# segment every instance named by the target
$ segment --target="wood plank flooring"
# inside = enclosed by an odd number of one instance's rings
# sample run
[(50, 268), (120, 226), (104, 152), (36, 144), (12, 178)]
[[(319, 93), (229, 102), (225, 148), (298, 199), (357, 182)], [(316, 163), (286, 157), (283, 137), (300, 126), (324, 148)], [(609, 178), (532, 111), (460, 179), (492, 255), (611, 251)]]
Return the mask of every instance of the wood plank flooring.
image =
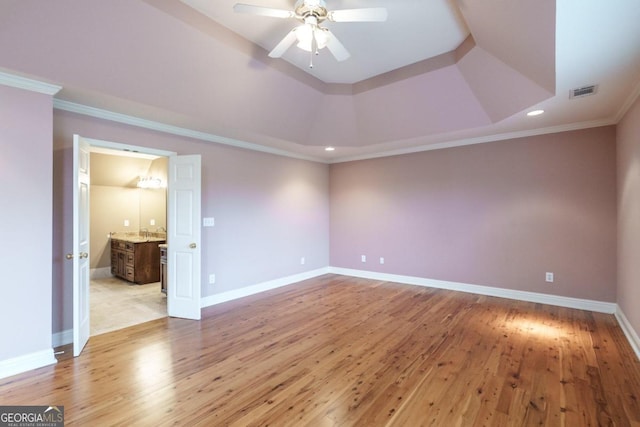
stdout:
[(66, 425), (300, 426), (572, 426), (640, 426), (640, 364), (612, 315), (433, 289), (333, 275), (326, 276), (205, 309), (202, 322), (164, 318), (91, 338), (81, 358), (64, 358), (56, 365), (0, 380), (0, 405), (64, 405)]

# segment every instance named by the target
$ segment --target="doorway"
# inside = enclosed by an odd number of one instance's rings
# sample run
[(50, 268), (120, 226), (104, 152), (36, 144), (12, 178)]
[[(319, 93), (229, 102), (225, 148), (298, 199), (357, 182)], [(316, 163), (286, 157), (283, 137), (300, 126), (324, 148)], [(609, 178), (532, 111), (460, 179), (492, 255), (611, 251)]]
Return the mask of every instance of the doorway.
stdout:
[(201, 319), (201, 272), (200, 268), (201, 258), (201, 156), (197, 154), (179, 156), (175, 153), (85, 138), (75, 133), (73, 144), (73, 169), (72, 196), (73, 216), (72, 220), (73, 250), (65, 256), (68, 260), (72, 260), (73, 292), (73, 353), (75, 358), (80, 355), (90, 336), (90, 270), (89, 266), (90, 238), (90, 152), (96, 147), (107, 148), (132, 152), (139, 152), (161, 156), (168, 156), (169, 161), (167, 189), (167, 241), (166, 256), (167, 312), (168, 316), (196, 320)]
[(167, 316), (167, 299), (160, 280), (160, 245), (166, 245), (167, 232), (167, 199), (168, 157), (136, 152), (93, 147), (90, 154), (90, 270), (91, 274), (90, 283), (90, 335), (93, 336)]

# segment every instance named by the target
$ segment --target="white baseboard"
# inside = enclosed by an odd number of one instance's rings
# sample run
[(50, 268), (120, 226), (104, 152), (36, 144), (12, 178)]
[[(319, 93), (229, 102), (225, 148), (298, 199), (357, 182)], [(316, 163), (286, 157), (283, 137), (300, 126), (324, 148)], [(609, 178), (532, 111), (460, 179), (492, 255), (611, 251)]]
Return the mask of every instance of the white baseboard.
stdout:
[(616, 312), (617, 304), (613, 303), (582, 299), (545, 294), (507, 289), (478, 285), (422, 278), (418, 277), (398, 275), (335, 267), (329, 267), (329, 272), (331, 273), (363, 278), (386, 281), (465, 292), (531, 302), (546, 304), (565, 307), (612, 314)]
[(111, 271), (111, 267), (101, 267), (103, 268), (98, 268), (90, 269), (90, 278), (91, 280), (96, 279), (101, 279), (108, 278), (112, 277)]
[(57, 362), (52, 349), (49, 349), (32, 353), (9, 359), (0, 361), (0, 379), (4, 378), (24, 372), (57, 363)]
[(69, 344), (73, 343), (73, 329), (68, 329), (60, 332), (54, 333), (52, 336), (52, 346), (55, 348), (60, 346)]
[(206, 307), (245, 297), (269, 290), (285, 286), (316, 277), (329, 273), (329, 267), (322, 268), (273, 280), (217, 294), (212, 295), (202, 298), (201, 303), (201, 307)]
[(619, 306), (618, 305), (615, 315), (618, 322), (625, 335), (636, 355), (640, 361), (640, 338), (628, 320)]

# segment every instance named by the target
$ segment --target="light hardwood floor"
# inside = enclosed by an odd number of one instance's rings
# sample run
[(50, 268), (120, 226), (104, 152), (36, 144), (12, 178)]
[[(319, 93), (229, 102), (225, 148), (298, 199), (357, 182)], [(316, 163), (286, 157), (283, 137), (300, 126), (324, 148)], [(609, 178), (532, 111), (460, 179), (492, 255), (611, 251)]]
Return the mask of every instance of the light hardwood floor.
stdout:
[(588, 426), (607, 425), (628, 426), (640, 424), (640, 364), (612, 315), (433, 289), (331, 275), (204, 309), (202, 321), (165, 318), (91, 338), (80, 358), (66, 358), (57, 364), (0, 381), (0, 402), (5, 405), (64, 405), (67, 425), (334, 426), (472, 426)]

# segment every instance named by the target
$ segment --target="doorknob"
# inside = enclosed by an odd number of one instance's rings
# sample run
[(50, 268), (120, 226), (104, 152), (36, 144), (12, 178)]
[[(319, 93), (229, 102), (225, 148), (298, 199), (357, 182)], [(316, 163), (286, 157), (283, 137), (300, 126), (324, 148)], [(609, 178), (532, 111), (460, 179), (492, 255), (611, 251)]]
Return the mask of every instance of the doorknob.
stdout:
[[(86, 252), (81, 252), (78, 257), (81, 259), (84, 258), (88, 258), (89, 254)], [(73, 259), (74, 255), (71, 253), (67, 253), (65, 256), (66, 259), (69, 260)]]
[(192, 243), (188, 246), (192, 249), (195, 249), (197, 247), (196, 244), (197, 243)]

